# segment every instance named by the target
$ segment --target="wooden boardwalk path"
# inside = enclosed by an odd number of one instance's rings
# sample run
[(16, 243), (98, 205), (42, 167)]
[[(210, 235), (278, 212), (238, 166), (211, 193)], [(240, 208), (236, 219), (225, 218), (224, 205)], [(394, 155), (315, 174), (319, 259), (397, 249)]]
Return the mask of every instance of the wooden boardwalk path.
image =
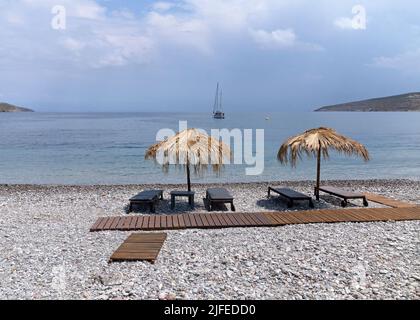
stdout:
[(283, 212), (238, 213), (205, 213), (162, 215), (124, 216), (99, 218), (90, 229), (91, 232), (117, 230), (121, 231), (142, 230), (148, 231), (199, 228), (221, 228), (244, 227), (272, 227), (293, 224), (324, 223), (355, 222), (398, 221), (409, 220), (420, 220), (420, 207), (414, 207), (410, 208), (371, 208), (349, 209), (327, 210), (318, 210)]
[(377, 194), (369, 193), (365, 193), (365, 195), (368, 201), (371, 201), (394, 208), (412, 208), (417, 206), (416, 204), (408, 203), (409, 202), (404, 202), (386, 197)]
[(152, 262), (153, 264), (156, 259), (159, 253), (167, 236), (165, 233), (137, 233), (129, 236), (125, 241), (113, 254), (110, 259), (110, 262), (121, 261), (139, 261), (143, 260)]

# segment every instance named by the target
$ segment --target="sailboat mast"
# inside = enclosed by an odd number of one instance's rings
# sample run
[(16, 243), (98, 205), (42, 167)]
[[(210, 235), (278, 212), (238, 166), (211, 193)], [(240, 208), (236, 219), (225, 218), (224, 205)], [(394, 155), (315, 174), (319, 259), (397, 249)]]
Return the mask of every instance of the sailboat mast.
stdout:
[(214, 106), (213, 113), (216, 113), (217, 111), (217, 110), (219, 103), (219, 83), (217, 83), (217, 86), (216, 93)]
[(222, 88), (220, 91), (220, 97), (219, 106), (219, 110), (217, 110), (221, 112), (222, 110)]

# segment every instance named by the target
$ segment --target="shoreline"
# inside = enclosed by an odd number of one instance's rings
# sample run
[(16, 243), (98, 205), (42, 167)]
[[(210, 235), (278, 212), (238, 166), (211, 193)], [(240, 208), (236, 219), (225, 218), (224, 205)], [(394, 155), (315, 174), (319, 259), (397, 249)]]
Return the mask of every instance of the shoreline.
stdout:
[[(271, 228), (199, 229), (167, 231), (168, 237), (154, 265), (146, 262), (125, 262), (108, 264), (109, 257), (132, 232), (109, 231), (92, 233), (88, 231), (98, 217), (125, 216), (129, 198), (145, 185), (95, 186), (74, 186), (0, 185), (0, 244), (3, 253), (0, 259), (0, 299), (93, 299), (97, 300), (118, 299), (249, 299), (417, 299), (420, 295), (420, 270), (418, 256), (420, 221), (292, 225)], [(223, 184), (234, 194), (237, 212), (288, 211), (287, 203), (275, 197), (266, 199), (267, 183)], [(420, 204), (420, 182), (405, 180), (359, 180), (334, 182), (337, 186), (349, 186), (355, 190), (374, 192), (397, 199)], [(189, 211), (187, 203), (179, 203), (175, 211), (170, 211), (168, 196), (165, 192), (165, 200), (159, 206), (156, 214)], [(201, 199), (210, 184), (200, 185), (196, 184), (192, 187), (197, 193), (195, 212), (206, 213)], [(340, 201), (328, 196), (323, 196), (315, 208), (340, 208)], [(286, 184), (311, 195), (314, 181), (296, 182)], [(305, 202), (296, 206), (292, 210), (308, 210)], [(168, 191), (173, 188), (186, 188), (182, 185), (165, 185)], [(350, 207), (363, 207), (359, 201), (352, 201)], [(151, 214), (141, 209), (131, 215)]]
[[(186, 185), (186, 183), (171, 183), (157, 182), (155, 183), (139, 183), (117, 184), (102, 184), (98, 183), (90, 184), (71, 184), (27, 183), (29, 184), (21, 183), (0, 183), (0, 188), (5, 187), (64, 187), (84, 187), (88, 188), (95, 187), (127, 187), (150, 186), (162, 186), (175, 187), (175, 188)], [(307, 179), (305, 180), (278, 180), (256, 181), (240, 182), (242, 181), (234, 182), (210, 182), (206, 183), (200, 182), (194, 183), (194, 179), (192, 182), (192, 186), (196, 186), (203, 187), (201, 186), (230, 185), (255, 185), (278, 184), (294, 184), (311, 183), (315, 184), (315, 179)], [(321, 184), (332, 183), (330, 184), (354, 183), (358, 184), (363, 182), (374, 183), (388, 183), (397, 182), (420, 183), (420, 180), (404, 178), (368, 178), (366, 179), (331, 179), (321, 180)]]

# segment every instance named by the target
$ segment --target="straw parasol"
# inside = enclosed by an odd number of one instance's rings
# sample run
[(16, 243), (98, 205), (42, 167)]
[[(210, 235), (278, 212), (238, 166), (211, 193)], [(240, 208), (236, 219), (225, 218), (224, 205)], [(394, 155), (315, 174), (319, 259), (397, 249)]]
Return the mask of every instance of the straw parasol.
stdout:
[(329, 159), (329, 150), (331, 149), (348, 156), (355, 155), (367, 161), (370, 159), (368, 150), (361, 144), (356, 141), (339, 134), (335, 130), (328, 128), (321, 127), (319, 128), (309, 130), (300, 135), (289, 138), (280, 148), (277, 157), (280, 162), (284, 164), (290, 162), (293, 167), (296, 166), (298, 159), (301, 159), (303, 155), (312, 156), (317, 158), (317, 178), (315, 191), (317, 200), (319, 200), (320, 174), (321, 162), (321, 156), (325, 159)]
[(152, 145), (146, 152), (145, 159), (152, 159), (162, 166), (164, 172), (168, 172), (169, 165), (173, 165), (182, 167), (186, 169), (187, 177), (188, 191), (191, 191), (191, 185), (190, 170), (193, 169), (195, 174), (200, 174), (203, 170), (207, 170), (208, 166), (211, 166), (214, 172), (219, 172), (225, 163), (231, 159), (231, 152), (229, 146), (222, 142), (197, 129), (187, 129), (180, 132), (174, 136), (164, 141)]

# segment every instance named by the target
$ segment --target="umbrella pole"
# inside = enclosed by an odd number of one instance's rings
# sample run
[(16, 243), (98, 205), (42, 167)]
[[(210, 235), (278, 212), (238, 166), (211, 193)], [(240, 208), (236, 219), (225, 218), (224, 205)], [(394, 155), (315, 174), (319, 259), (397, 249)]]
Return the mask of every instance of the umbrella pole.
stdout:
[(319, 192), (320, 184), (320, 178), (321, 160), (321, 148), (320, 146), (318, 151), (317, 158), (317, 173), (316, 190), (316, 200), (319, 201), (320, 197), (320, 190)]
[(188, 190), (189, 192), (191, 191), (191, 187), (190, 172), (190, 168), (188, 163), (187, 165), (187, 169), (186, 167), (187, 173), (187, 178)]
[(191, 192), (191, 185), (190, 172), (189, 161), (188, 152), (187, 154), (186, 170), (187, 172), (187, 179), (188, 191)]

